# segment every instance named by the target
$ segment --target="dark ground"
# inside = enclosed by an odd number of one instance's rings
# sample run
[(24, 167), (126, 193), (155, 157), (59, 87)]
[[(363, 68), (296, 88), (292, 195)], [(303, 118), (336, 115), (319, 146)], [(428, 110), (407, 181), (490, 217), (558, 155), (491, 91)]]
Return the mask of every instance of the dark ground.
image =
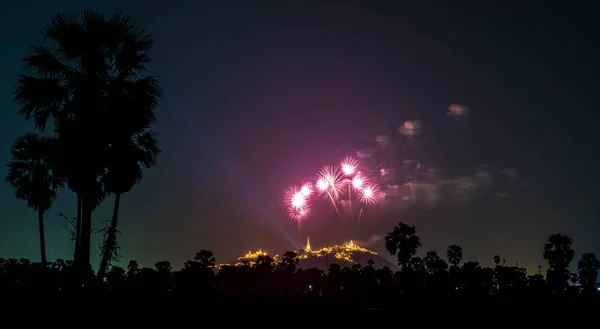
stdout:
[(430, 300), (424, 299), (391, 303), (362, 303), (350, 300), (321, 300), (298, 302), (282, 302), (253, 299), (215, 300), (200, 295), (148, 294), (129, 295), (121, 294), (105, 294), (87, 295), (63, 294), (47, 295), (22, 294), (5, 297), (4, 322), (13, 317), (24, 319), (28, 324), (60, 322), (69, 323), (71, 316), (86, 318), (83, 327), (108, 326), (189, 326), (202, 327), (201, 323), (228, 327), (228, 323), (238, 323), (253, 327), (258, 326), (295, 327), (300, 325), (307, 328), (320, 327), (326, 323), (339, 325), (348, 324), (352, 327), (369, 324), (422, 326), (458, 324), (462, 326), (493, 326), (511, 323), (520, 326), (572, 326), (578, 323), (590, 324), (596, 321), (596, 311), (600, 305), (598, 298), (571, 298), (521, 299), (515, 300), (495, 298), (475, 300)]

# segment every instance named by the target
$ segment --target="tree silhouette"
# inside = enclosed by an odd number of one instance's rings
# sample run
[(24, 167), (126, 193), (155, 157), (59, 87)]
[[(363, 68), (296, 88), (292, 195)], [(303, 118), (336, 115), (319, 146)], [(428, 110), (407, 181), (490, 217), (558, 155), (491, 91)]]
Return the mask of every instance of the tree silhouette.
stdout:
[(439, 257), (436, 251), (430, 251), (428, 252), (427, 252), (426, 256), (423, 260), (424, 263), (427, 271), (431, 274), (433, 274), (441, 271), (445, 271), (448, 267), (447, 263), (442, 259)]
[(373, 268), (374, 263), (373, 259), (368, 259), (367, 261), (367, 265), (372, 268)]
[(435, 263), (440, 260), (440, 258), (437, 253), (436, 251), (428, 251), (423, 259), (424, 264), (428, 273), (434, 273), (436, 265)]
[(584, 293), (590, 294), (595, 292), (595, 287), (596, 281), (598, 277), (598, 272), (600, 269), (600, 262), (594, 253), (584, 253), (578, 263), (578, 270), (580, 282)]
[(299, 261), (297, 253), (292, 251), (289, 251), (285, 252), (281, 260), (280, 267), (284, 272), (293, 273), (295, 272)]
[(456, 245), (452, 245), (448, 247), (447, 252), (447, 258), (449, 263), (456, 267), (458, 267), (460, 263), (462, 260), (463, 254), (462, 249), (460, 246)]
[(200, 267), (203, 269), (210, 269), (214, 267), (216, 262), (216, 258), (214, 256), (213, 251), (203, 249), (198, 252), (197, 252), (195, 257), (194, 258), (195, 261), (199, 262)]
[(108, 161), (107, 172), (103, 179), (106, 192), (115, 194), (115, 200), (112, 218), (109, 226), (106, 231), (105, 238), (102, 249), (102, 259), (98, 274), (102, 278), (111, 259), (115, 258), (116, 254), (117, 244), (116, 238), (118, 221), (118, 213), (122, 194), (131, 190), (133, 186), (141, 181), (142, 177), (142, 166), (148, 168), (155, 165), (157, 156), (160, 152), (155, 134), (148, 130), (140, 133), (132, 137), (128, 136), (121, 142), (111, 144), (108, 154)]
[(426, 272), (427, 270), (424, 260), (420, 257), (413, 257), (408, 264), (413, 271), (418, 272)]
[(421, 245), (420, 239), (416, 234), (416, 229), (414, 226), (410, 226), (404, 223), (400, 222), (394, 228), (392, 232), (388, 233), (385, 239), (385, 246), (389, 253), (397, 256), (399, 265), (401, 265), (403, 270), (409, 262), (412, 257), (416, 254), (417, 250)]
[(40, 244), (41, 260), (45, 267), (47, 263), (45, 244), (44, 219), (44, 214), (53, 204), (57, 197), (57, 192), (63, 185), (62, 180), (56, 175), (50, 162), (51, 155), (54, 150), (54, 140), (47, 137), (42, 137), (36, 134), (30, 133), (16, 139), (13, 144), (11, 149), (12, 159), (8, 165), (8, 173), (5, 180), (12, 185), (16, 190), (15, 194), (18, 199), (26, 200), (28, 206), (38, 212), (38, 220)]
[(493, 261), (496, 266), (500, 266), (499, 265), (501, 261), (501, 257), (499, 255), (495, 255), (493, 258)]
[(127, 266), (127, 276), (129, 277), (137, 275), (139, 271), (139, 266), (137, 261), (134, 260), (130, 260)]
[(129, 140), (148, 129), (155, 120), (154, 108), (162, 94), (154, 77), (138, 78), (145, 70), (145, 64), (151, 60), (147, 52), (152, 46), (152, 41), (147, 33), (137, 27), (129, 16), (118, 11), (108, 19), (102, 14), (87, 9), (80, 18), (75, 14), (60, 14), (55, 16), (45, 28), (45, 38), (54, 43), (54, 47), (32, 46), (34, 55), (24, 58), (26, 68), (32, 75), (24, 74), (19, 78), (14, 100), (21, 106), (19, 112), (25, 119), (34, 121), (36, 128), (43, 131), (49, 118), (53, 119), (62, 161), (56, 163), (56, 170), (65, 178), (70, 189), (76, 193), (81, 206), (81, 219), (76, 232), (80, 238), (76, 246), (75, 261), (81, 269), (89, 267), (92, 226), (92, 212), (104, 198), (105, 194), (101, 181), (107, 169), (107, 163), (112, 147)]
[(570, 276), (570, 273), (568, 267), (574, 257), (574, 252), (572, 248), (572, 242), (571, 238), (560, 233), (550, 235), (549, 241), (544, 247), (543, 257), (548, 263), (549, 267), (547, 273), (547, 279), (549, 284), (555, 293), (563, 293)]

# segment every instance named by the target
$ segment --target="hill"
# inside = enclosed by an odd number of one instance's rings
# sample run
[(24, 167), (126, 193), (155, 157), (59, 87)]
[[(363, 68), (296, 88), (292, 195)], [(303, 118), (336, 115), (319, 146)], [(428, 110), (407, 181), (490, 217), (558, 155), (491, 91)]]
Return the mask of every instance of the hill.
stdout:
[[(307, 239), (307, 243), (305, 249), (295, 250), (298, 255), (299, 261), (298, 268), (306, 269), (313, 268), (317, 268), (324, 271), (332, 264), (338, 264), (342, 267), (350, 267), (356, 264), (363, 266), (367, 265), (369, 260), (372, 260), (375, 268), (389, 267), (393, 271), (398, 271), (398, 266), (381, 257), (378, 253), (359, 246), (352, 241), (344, 245), (335, 245), (313, 250), (310, 244), (310, 239)], [(254, 252), (250, 251), (246, 254), (238, 258), (237, 261), (230, 264), (220, 264), (219, 266), (234, 266), (253, 265), (259, 256), (271, 256), (266, 252), (260, 249)], [(279, 263), (282, 258), (278, 255), (272, 256), (275, 263)]]

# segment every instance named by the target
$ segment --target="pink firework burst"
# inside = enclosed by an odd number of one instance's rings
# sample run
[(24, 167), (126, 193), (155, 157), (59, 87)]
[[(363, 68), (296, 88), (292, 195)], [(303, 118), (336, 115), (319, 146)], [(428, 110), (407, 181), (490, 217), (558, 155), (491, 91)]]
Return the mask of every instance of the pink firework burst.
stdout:
[(365, 203), (363, 204), (370, 205), (376, 203), (378, 200), (379, 195), (378, 188), (376, 185), (372, 184), (373, 185), (367, 185), (363, 187), (359, 194), (359, 198), (360, 202)]
[(306, 206), (299, 208), (292, 207), (288, 207), (288, 214), (291, 219), (298, 222), (301, 222), (307, 218), (311, 211), (310, 207)]
[(348, 156), (342, 160), (340, 164), (342, 172), (347, 176), (351, 176), (355, 174), (358, 166), (358, 162), (355, 158)]
[(305, 197), (306, 198), (307, 198), (311, 195), (313, 191), (313, 187), (311, 183), (307, 182), (300, 188), (299, 193)]
[(295, 186), (291, 186), (285, 193), (284, 199), (287, 207), (295, 209), (301, 209), (307, 205), (307, 195), (303, 194), (301, 189)]
[(359, 174), (358, 172), (358, 174), (354, 176), (351, 183), (352, 183), (352, 188), (355, 190), (360, 192), (363, 188), (367, 182), (366, 178)]
[(334, 195), (337, 198), (342, 191), (343, 187), (342, 173), (340, 171), (338, 167), (324, 166), (319, 172), (317, 178), (317, 187), (321, 192), (325, 192), (329, 193), (332, 199)]

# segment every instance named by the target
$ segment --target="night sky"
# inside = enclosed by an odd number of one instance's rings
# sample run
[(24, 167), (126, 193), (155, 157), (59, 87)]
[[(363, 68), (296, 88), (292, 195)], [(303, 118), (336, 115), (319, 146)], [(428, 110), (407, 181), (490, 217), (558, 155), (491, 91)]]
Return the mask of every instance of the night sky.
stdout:
[[(157, 113), (161, 152), (157, 166), (145, 172), (144, 181), (122, 198), (120, 245), (124, 263), (134, 258), (147, 267), (166, 258), (178, 269), (200, 249), (212, 249), (220, 262), (228, 261), (249, 250), (261, 248), (279, 253), (297, 246), (309, 234), (314, 247), (356, 239), (373, 241), (372, 248), (383, 252), (381, 237), (399, 221), (415, 224), (423, 243), (422, 252), (433, 249), (444, 255), (449, 243), (463, 246), (465, 259), (490, 265), (495, 254), (536, 272), (544, 242), (551, 233), (562, 232), (572, 236), (578, 260), (582, 252), (600, 252), (600, 228), (598, 139), (594, 130), (598, 117), (594, 112), (599, 71), (595, 11), (584, 2), (574, 7), (552, 7), (544, 1), (452, 1), (418, 1), (419, 5), (399, 5), (402, 1), (190, 1), (23, 1), (3, 2), (0, 8), (0, 109), (0, 162), (7, 163), (12, 140), (33, 127), (18, 116), (12, 96), (17, 76), (24, 71), (20, 59), (29, 53), (28, 44), (43, 42), (42, 27), (55, 13), (90, 8), (110, 13), (122, 8), (153, 34), (156, 42), (150, 72), (161, 76), (166, 95)], [(420, 120), (424, 133), (414, 141), (422, 158), (443, 169), (447, 179), (471, 175), (483, 166), (494, 182), (507, 167), (519, 171), (519, 181), (479, 191), (467, 202), (413, 207), (379, 219), (372, 215), (359, 226), (313, 216), (298, 240), (295, 227), (286, 216), (282, 204), (283, 191), (291, 184), (300, 184), (325, 164), (336, 165), (343, 156), (352, 154), (382, 132), (393, 133), (406, 120)], [(36, 213), (15, 197), (11, 185), (0, 182), (0, 256), (39, 259)], [(55, 207), (46, 216), (48, 259), (71, 258), (73, 245), (58, 213), (75, 216), (75, 196), (65, 189)], [(446, 115), (449, 104), (467, 104), (470, 114), (459, 119)], [(94, 215), (96, 226), (111, 217), (112, 197)], [(98, 235), (92, 244), (94, 267), (99, 263)]]

